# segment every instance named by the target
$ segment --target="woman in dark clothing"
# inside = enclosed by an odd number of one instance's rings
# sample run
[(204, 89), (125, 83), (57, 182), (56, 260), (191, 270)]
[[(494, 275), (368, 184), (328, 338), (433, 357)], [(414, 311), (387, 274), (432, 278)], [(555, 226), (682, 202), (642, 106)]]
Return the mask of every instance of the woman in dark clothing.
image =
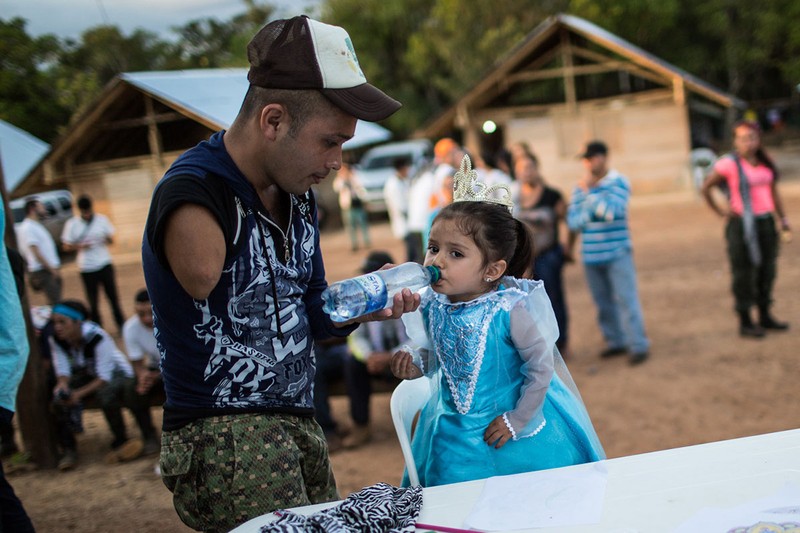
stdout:
[(568, 312), (563, 287), (562, 272), (565, 261), (565, 254), (559, 238), (560, 224), (565, 219), (566, 204), (561, 193), (545, 184), (538, 170), (538, 160), (533, 153), (525, 153), (516, 158), (514, 164), (514, 172), (517, 183), (517, 192), (515, 206), (515, 216), (531, 226), (534, 236), (534, 251), (533, 278), (544, 282), (545, 289), (553, 307), (559, 330), (559, 337), (556, 344), (563, 356), (567, 358), (568, 326)]

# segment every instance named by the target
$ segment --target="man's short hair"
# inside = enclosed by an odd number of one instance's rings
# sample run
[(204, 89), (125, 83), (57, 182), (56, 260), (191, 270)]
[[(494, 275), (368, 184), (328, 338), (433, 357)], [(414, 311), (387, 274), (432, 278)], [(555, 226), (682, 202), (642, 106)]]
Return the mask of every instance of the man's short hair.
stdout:
[(379, 269), (388, 263), (394, 263), (394, 260), (390, 254), (385, 251), (379, 250), (371, 252), (361, 265), (361, 272), (365, 274), (373, 272)]
[(24, 207), (25, 209), (25, 214), (27, 215), (34, 211), (36, 205), (41, 202), (38, 198), (32, 198), (28, 200), (27, 200)]
[(266, 105), (273, 104), (280, 104), (286, 108), (291, 120), (288, 132), (292, 137), (296, 136), (312, 115), (323, 114), (335, 108), (333, 103), (326, 99), (318, 90), (302, 90), (268, 89), (251, 85), (246, 94), (239, 114), (250, 119), (257, 116)]
[(394, 169), (397, 170), (411, 166), (411, 160), (407, 157), (399, 157), (394, 159), (393, 164)]
[(76, 204), (79, 210), (83, 211), (88, 210), (92, 208), (92, 201), (90, 196), (84, 194), (78, 197)]
[(136, 293), (135, 298), (135, 303), (150, 303), (150, 298), (147, 289), (141, 289)]

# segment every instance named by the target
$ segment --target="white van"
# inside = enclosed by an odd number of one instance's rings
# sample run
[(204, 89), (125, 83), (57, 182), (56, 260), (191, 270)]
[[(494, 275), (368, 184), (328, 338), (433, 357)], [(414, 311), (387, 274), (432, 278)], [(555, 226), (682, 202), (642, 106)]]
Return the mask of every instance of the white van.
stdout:
[(366, 191), (366, 198), (364, 198), (368, 211), (379, 212), (386, 212), (386, 207), (383, 195), (383, 189), (386, 182), (395, 172), (394, 163), (398, 158), (404, 158), (411, 161), (410, 176), (416, 175), (432, 158), (433, 152), (432, 143), (426, 139), (418, 139), (406, 141), (388, 143), (371, 148), (365, 152), (354, 169), (357, 176)]
[(58, 247), (61, 251), (61, 235), (65, 224), (68, 219), (73, 216), (73, 212), (72, 208), (73, 202), (72, 194), (67, 190), (55, 190), (39, 193), (31, 194), (24, 197), (13, 200), (9, 204), (12, 210), (15, 228), (22, 222), (25, 217), (25, 204), (32, 199), (37, 199), (44, 205), (46, 212), (45, 218), (41, 222), (48, 230), (52, 236)]

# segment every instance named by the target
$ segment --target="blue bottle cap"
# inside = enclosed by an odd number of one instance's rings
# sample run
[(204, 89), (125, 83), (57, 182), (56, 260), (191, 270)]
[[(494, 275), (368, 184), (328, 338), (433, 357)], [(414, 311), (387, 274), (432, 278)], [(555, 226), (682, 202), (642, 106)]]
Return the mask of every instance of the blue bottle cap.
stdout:
[(440, 278), (440, 270), (435, 266), (431, 265), (431, 266), (424, 267), (430, 272), (431, 278), (431, 282), (429, 283), (433, 284), (437, 282)]

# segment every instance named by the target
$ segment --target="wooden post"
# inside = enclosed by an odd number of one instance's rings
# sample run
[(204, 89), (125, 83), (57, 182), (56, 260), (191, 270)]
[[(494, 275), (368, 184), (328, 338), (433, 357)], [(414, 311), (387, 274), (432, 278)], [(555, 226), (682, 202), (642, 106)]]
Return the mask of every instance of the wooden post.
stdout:
[(563, 29), (560, 36), (561, 40), (561, 49), (562, 65), (564, 69), (564, 80), (565, 102), (569, 111), (574, 114), (577, 110), (577, 100), (575, 82), (575, 77), (572, 47), (569, 33)]
[(149, 96), (143, 95), (146, 111), (146, 118), (148, 129), (148, 142), (152, 160), (155, 167), (154, 175), (159, 175), (163, 170), (164, 163), (163, 158), (163, 147), (161, 137), (159, 133), (152, 100)]
[[(30, 349), (27, 366), (18, 391), (16, 416), (25, 450), (30, 454), (33, 461), (41, 468), (55, 468), (57, 464), (57, 442), (54, 422), (49, 409), (49, 393), (45, 370), (39, 349), (38, 338), (34, 331), (29, 312), (24, 312), (30, 309), (26, 290), (22, 292), (21, 301)], [(16, 237), (13, 225), (13, 217), (10, 209), (1, 165), (0, 167), (0, 193), (2, 194), (3, 214), (6, 220), (6, 229), (3, 243), (17, 250)]]

